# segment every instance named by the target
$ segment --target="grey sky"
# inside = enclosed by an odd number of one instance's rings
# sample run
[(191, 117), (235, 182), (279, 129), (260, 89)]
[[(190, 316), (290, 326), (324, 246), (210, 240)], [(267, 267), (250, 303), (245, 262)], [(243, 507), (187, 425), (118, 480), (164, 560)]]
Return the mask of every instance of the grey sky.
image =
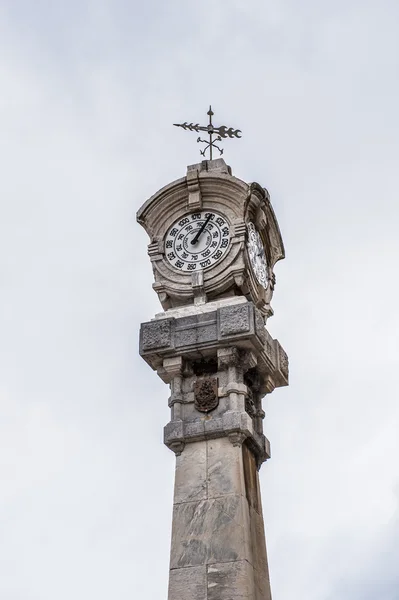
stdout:
[(200, 161), (195, 135), (171, 127), (174, 121), (201, 121), (211, 101), (217, 122), (243, 129), (243, 138), (225, 143), (225, 158), (236, 176), (268, 187), (282, 232), (288, 257), (276, 267), (277, 283), (269, 329), (290, 355), (291, 385), (267, 398), (265, 431), (272, 444), (272, 459), (261, 470), (264, 513), (274, 600), (397, 600), (399, 596), (399, 492), (398, 313), (397, 308), (399, 104), (399, 5), (396, 0), (365, 1), (223, 0), (216, 2), (91, 0), (49, 1), (3, 0), (0, 5), (0, 157), (2, 174), (0, 180), (0, 598), (6, 600), (166, 599), (174, 458), (162, 444), (162, 427), (168, 421), (167, 388), (137, 355), (138, 324), (160, 311), (146, 249), (148, 239), (135, 220), (135, 211), (156, 189), (185, 174), (186, 165)]

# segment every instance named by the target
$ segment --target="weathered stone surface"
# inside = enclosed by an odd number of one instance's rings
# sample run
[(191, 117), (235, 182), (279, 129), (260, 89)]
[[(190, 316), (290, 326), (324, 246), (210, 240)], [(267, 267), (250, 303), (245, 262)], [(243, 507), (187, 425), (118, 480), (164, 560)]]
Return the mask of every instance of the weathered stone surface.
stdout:
[(218, 498), (178, 504), (174, 504), (173, 517), (171, 555), (171, 568), (178, 568), (220, 562), (235, 561), (245, 558), (244, 534), (241, 517), (243, 497), (235, 495), (229, 495)]
[(250, 331), (250, 319), (249, 306), (244, 304), (244, 305), (222, 307), (219, 311), (220, 319), (220, 335), (223, 337), (248, 332)]
[(255, 600), (253, 577), (253, 571), (252, 566), (245, 560), (227, 563), (213, 564), (208, 566), (207, 573), (207, 589), (208, 591), (207, 600)]
[(143, 351), (153, 350), (157, 348), (163, 348), (171, 346), (171, 327), (172, 321), (169, 319), (163, 319), (165, 320), (153, 321), (141, 324), (141, 329), (140, 350)]
[(177, 349), (182, 348), (186, 346), (192, 346), (196, 345), (198, 337), (197, 336), (197, 329), (194, 327), (188, 327), (186, 328), (177, 329), (175, 335), (175, 344)]
[(243, 488), (241, 458), (241, 448), (233, 446), (227, 438), (220, 438), (207, 441), (208, 484), (208, 498), (214, 498), (229, 494), (242, 494)]
[(280, 369), (283, 375), (288, 379), (288, 357), (286, 353), (279, 343), (278, 345), (279, 357), (279, 363)]
[(164, 428), (164, 440), (165, 444), (169, 445), (168, 442), (179, 440), (177, 441), (184, 441), (183, 421), (179, 420), (174, 421), (170, 421)]
[(262, 342), (263, 343), (267, 342), (266, 341), (266, 332), (264, 319), (260, 311), (256, 309), (255, 310), (255, 329), (258, 336)]
[(207, 600), (207, 579), (206, 566), (198, 566), (196, 567), (177, 569), (172, 569), (170, 572), (169, 585), (168, 600)]
[(206, 443), (200, 442), (195, 442), (186, 445), (181, 455), (176, 458), (175, 484), (174, 497), (174, 503), (177, 504), (190, 501), (207, 499), (207, 452)]

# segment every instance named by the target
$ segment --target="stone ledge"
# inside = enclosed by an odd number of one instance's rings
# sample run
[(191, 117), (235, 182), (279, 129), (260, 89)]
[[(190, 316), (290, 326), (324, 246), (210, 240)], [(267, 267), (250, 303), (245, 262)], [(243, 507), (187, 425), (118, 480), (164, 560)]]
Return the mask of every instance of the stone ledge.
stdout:
[(240, 349), (251, 350), (257, 358), (258, 366), (262, 374), (271, 377), (273, 387), (288, 385), (288, 357), (278, 341), (273, 339), (265, 328), (263, 318), (259, 310), (250, 302), (241, 302), (226, 306), (222, 306), (213, 311), (199, 312), (195, 314), (153, 320), (142, 324), (140, 334), (140, 354), (154, 370), (159, 369), (159, 374), (162, 378), (162, 368), (164, 359), (178, 355), (183, 357), (189, 356), (190, 360), (198, 360), (207, 355), (216, 354), (218, 349), (234, 346)]
[(170, 421), (164, 428), (164, 442), (171, 450), (181, 452), (182, 447), (186, 444), (199, 441), (215, 439), (223, 437), (230, 437), (233, 443), (233, 434), (239, 434), (237, 440), (234, 438), (235, 443), (238, 439), (240, 444), (247, 439), (256, 457), (258, 465), (270, 458), (270, 444), (265, 436), (254, 431), (252, 418), (245, 412), (230, 411), (217, 418), (205, 419), (187, 422), (180, 420)]

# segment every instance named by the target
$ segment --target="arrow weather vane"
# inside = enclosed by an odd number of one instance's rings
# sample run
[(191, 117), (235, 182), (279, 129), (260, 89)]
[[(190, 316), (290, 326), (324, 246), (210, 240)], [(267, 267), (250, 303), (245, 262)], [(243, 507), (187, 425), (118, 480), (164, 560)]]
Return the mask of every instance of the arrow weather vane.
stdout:
[[(195, 131), (198, 132), (203, 131), (207, 132), (209, 136), (209, 140), (204, 140), (198, 137), (197, 142), (206, 144), (203, 150), (200, 150), (200, 154), (205, 157), (205, 153), (209, 148), (210, 160), (212, 160), (212, 149), (216, 148), (222, 156), (223, 150), (214, 142), (218, 142), (227, 137), (232, 138), (234, 137), (241, 138), (241, 130), (237, 129), (234, 130), (232, 127), (228, 128), (224, 126), (215, 127), (212, 122), (212, 117), (214, 114), (210, 105), (208, 113), (209, 117), (209, 124), (206, 126), (200, 126), (198, 123), (196, 124), (184, 122), (183, 124), (174, 124), (174, 126), (181, 127), (185, 130)], [(218, 137), (213, 138), (214, 134)]]

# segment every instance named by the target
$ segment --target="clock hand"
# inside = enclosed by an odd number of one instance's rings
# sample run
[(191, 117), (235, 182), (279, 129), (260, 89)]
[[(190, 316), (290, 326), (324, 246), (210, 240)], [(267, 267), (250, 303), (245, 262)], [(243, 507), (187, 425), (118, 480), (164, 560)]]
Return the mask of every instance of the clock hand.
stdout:
[(200, 236), (204, 230), (209, 221), (210, 221), (212, 214), (209, 214), (209, 215), (202, 226), (199, 230), (196, 235), (191, 242), (192, 245), (196, 244)]

